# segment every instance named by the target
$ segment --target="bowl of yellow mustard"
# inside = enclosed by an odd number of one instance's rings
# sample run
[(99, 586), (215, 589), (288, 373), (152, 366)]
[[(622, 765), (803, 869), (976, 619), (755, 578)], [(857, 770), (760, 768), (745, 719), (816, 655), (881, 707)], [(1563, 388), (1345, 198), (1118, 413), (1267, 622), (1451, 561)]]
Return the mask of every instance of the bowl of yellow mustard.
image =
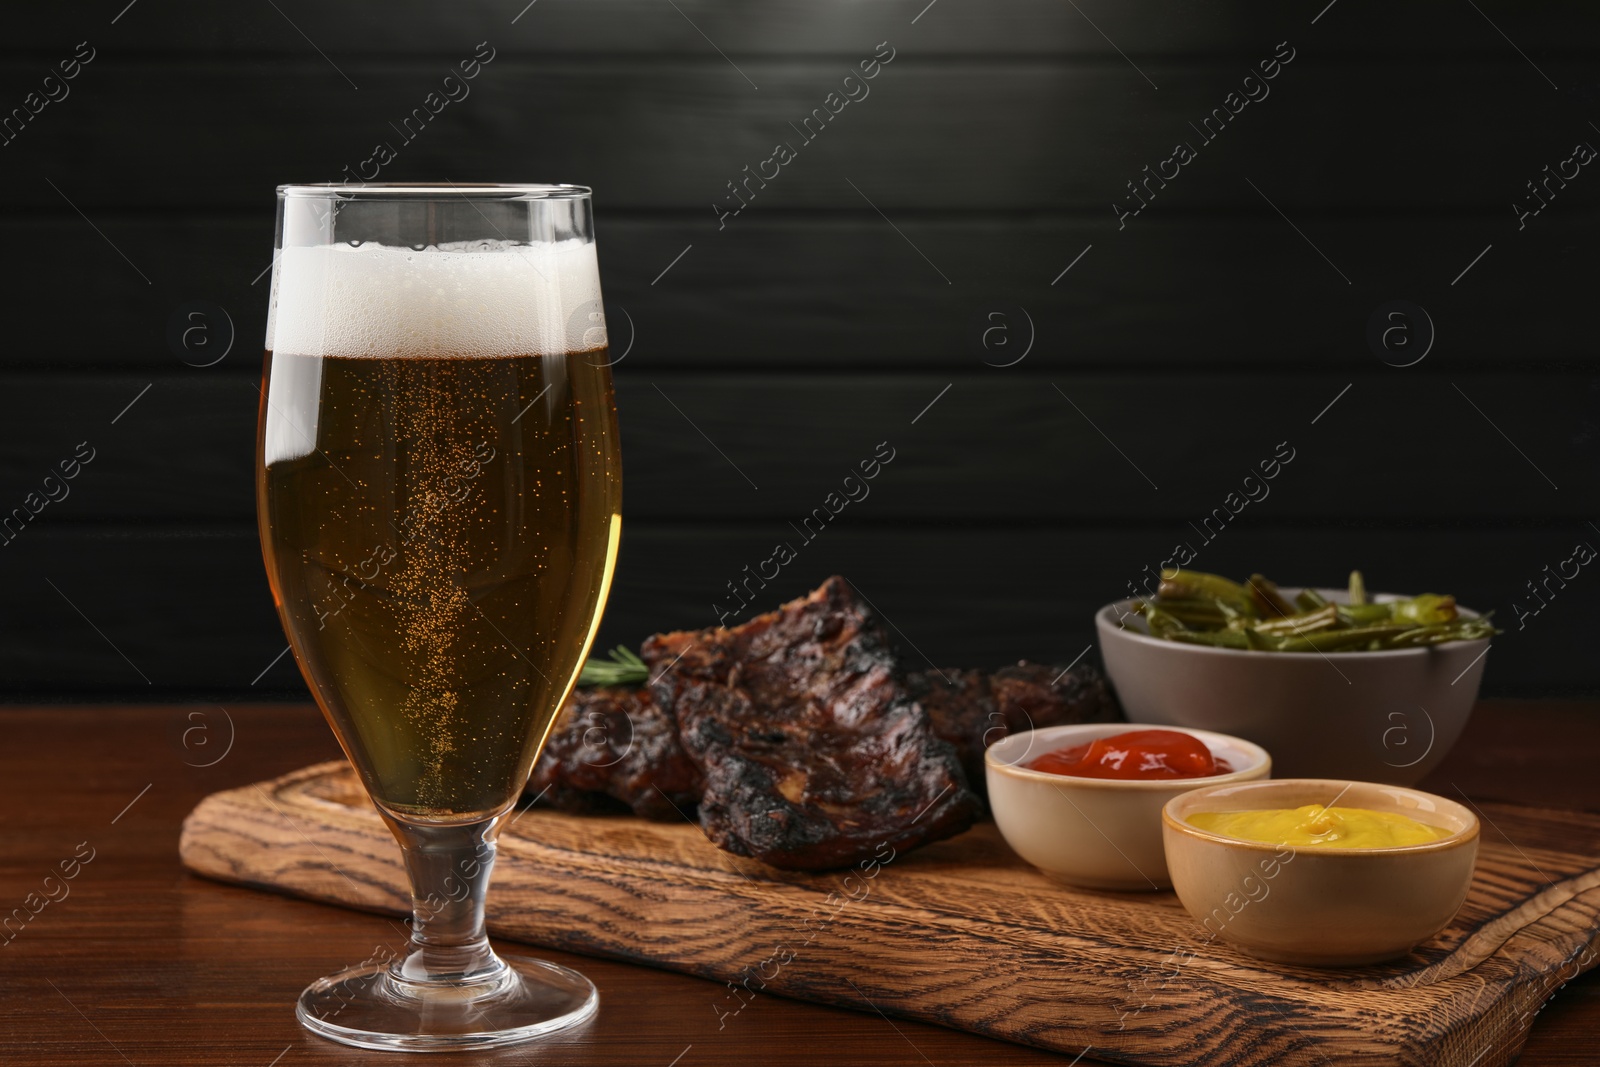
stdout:
[(1410, 788), (1375, 783), (1327, 779), (1276, 779), (1204, 787), (1176, 796), (1163, 807), (1163, 846), (1174, 891), (1201, 928), (1197, 935), (1205, 941), (1223, 940), (1250, 954), (1273, 961), (1315, 966), (1357, 966), (1402, 957), (1443, 930), (1458, 912), (1471, 884), (1479, 836), (1479, 821), (1469, 808), (1448, 799)]

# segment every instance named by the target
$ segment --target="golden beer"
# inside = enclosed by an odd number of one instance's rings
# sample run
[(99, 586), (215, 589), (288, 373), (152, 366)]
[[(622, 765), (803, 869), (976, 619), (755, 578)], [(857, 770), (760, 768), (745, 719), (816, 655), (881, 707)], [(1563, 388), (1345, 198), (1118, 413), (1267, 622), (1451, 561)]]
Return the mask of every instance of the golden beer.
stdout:
[(499, 812), (515, 798), (593, 637), (612, 574), (620, 532), (620, 463), (609, 373), (604, 349), (563, 355), (347, 357), (268, 353), (266, 363), (268, 414), (298, 428), (315, 427), (314, 448), (259, 466), (259, 508), (268, 575), (281, 617), (320, 703), (376, 802), (410, 819), (464, 821)]

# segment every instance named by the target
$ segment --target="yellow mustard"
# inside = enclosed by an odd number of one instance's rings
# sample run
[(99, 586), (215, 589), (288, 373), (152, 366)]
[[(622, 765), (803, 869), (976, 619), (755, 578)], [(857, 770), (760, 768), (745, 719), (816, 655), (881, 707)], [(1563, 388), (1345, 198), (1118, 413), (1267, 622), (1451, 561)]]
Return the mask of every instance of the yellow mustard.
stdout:
[(1451, 836), (1451, 831), (1432, 826), (1400, 814), (1357, 808), (1331, 807), (1314, 804), (1297, 808), (1195, 813), (1187, 819), (1193, 826), (1215, 833), (1247, 840), (1293, 847), (1360, 848), (1384, 848), (1423, 844)]

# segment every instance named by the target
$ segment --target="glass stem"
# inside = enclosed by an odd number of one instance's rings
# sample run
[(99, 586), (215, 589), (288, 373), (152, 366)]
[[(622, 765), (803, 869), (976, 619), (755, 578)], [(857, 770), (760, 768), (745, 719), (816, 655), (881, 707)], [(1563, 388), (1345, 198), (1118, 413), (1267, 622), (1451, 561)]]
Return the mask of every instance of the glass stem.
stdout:
[(490, 949), (485, 930), (484, 903), (495, 857), (498, 818), (462, 825), (424, 825), (403, 823), (387, 818), (401, 846), (414, 900), (409, 952), (391, 967), (392, 977), (404, 983), (457, 985), (492, 981), (503, 978), (509, 969)]

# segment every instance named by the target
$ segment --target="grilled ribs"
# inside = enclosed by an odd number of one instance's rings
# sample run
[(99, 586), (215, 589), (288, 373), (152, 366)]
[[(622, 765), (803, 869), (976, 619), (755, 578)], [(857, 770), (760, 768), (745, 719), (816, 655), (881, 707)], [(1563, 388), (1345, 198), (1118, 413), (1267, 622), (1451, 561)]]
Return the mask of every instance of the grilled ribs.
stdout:
[(529, 781), (528, 792), (547, 805), (570, 812), (589, 814), (630, 809), (640, 816), (661, 820), (685, 819), (699, 801), (703, 785), (702, 775), (680, 744), (676, 721), (654, 701), (648, 689), (612, 689), (575, 690), (551, 733)]
[(1066, 669), (1024, 662), (992, 672), (958, 669), (911, 673), (907, 677), (908, 689), (930, 715), (935, 733), (955, 748), (974, 791), (986, 796), (985, 748), (1013, 732), (1069, 723), (1115, 721), (1121, 714), (1102, 675), (1090, 666)]
[[(675, 718), (651, 699), (648, 690), (594, 689), (576, 691), (558, 718), (527, 789), (543, 805), (584, 815), (629, 809), (639, 816), (667, 821), (685, 817), (699, 803), (702, 775), (679, 743)], [(1067, 669), (1024, 662), (992, 672), (949, 668), (936, 672), (908, 672), (906, 687), (929, 715), (935, 735), (954, 747), (971, 787), (981, 795), (985, 792), (984, 748), (1015, 731), (1072, 723), (1115, 721), (1121, 714), (1102, 675), (1089, 664)]]
[(650, 688), (658, 704), (673, 709), (684, 748), (706, 776), (699, 809), (702, 828), (719, 847), (784, 868), (822, 869), (847, 865), (885, 845), (898, 850), (956, 834), (969, 827), (982, 809), (951, 746), (934, 735), (928, 716), (909, 694), (895, 656), (876, 615), (843, 579), (834, 577), (811, 594), (734, 628), (655, 635), (643, 644), (640, 655), (652, 669)]
[(816, 868), (849, 864), (886, 842), (896, 849), (955, 834), (969, 825), (981, 807), (984, 748), (1012, 731), (1065, 723), (1115, 720), (1121, 714), (1102, 676), (1090, 666), (1065, 669), (1023, 662), (992, 673), (972, 670), (902, 672), (873, 611), (838, 577), (811, 594), (738, 627), (657, 635), (641, 648), (653, 676), (649, 688), (579, 690), (562, 711), (530, 781), (528, 793), (547, 806), (585, 813), (630, 809), (643, 817), (671, 820), (689, 816), (699, 804), (702, 826), (721, 847), (783, 867)]

